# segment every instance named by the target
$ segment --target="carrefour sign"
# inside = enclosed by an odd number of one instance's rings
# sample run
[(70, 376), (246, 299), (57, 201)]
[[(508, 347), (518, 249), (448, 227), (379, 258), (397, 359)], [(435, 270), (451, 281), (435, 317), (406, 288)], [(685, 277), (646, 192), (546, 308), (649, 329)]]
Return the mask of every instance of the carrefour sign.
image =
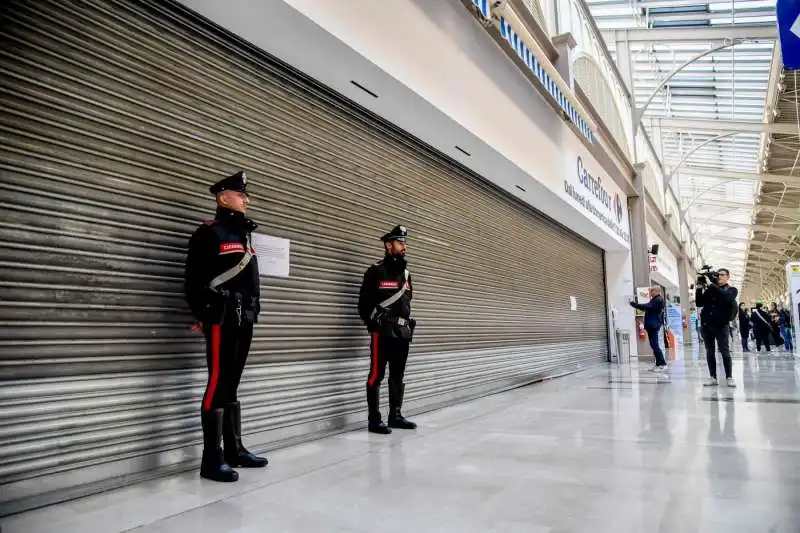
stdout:
[(585, 165), (582, 158), (579, 154), (576, 159), (576, 178), (575, 183), (568, 179), (564, 180), (565, 192), (576, 201), (587, 211), (591, 213), (626, 242), (630, 242), (630, 235), (625, 229), (624, 219), (625, 215), (624, 200), (618, 192), (610, 192), (603, 184), (602, 178), (598, 175), (593, 175)]

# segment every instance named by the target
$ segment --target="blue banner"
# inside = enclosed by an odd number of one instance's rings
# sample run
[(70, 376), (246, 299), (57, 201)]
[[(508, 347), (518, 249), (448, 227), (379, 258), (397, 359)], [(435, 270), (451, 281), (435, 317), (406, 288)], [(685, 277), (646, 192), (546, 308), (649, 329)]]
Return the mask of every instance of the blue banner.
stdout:
[(676, 343), (680, 344), (683, 342), (683, 338), (682, 315), (681, 306), (677, 304), (669, 304), (667, 308), (667, 322), (668, 326), (675, 338)]

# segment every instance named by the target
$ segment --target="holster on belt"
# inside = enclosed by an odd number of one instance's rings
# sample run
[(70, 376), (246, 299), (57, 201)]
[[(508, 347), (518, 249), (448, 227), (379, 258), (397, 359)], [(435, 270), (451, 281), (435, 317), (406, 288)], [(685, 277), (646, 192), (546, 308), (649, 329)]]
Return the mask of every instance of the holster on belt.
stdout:
[(212, 290), (214, 293), (213, 299), (207, 303), (205, 315), (202, 321), (195, 322), (192, 326), (192, 331), (202, 331), (202, 325), (204, 321), (210, 324), (233, 323), (240, 325), (244, 323), (256, 323), (258, 317), (259, 305), (258, 298), (254, 296), (245, 298), (241, 293), (237, 292), (230, 293), (223, 290)]
[(240, 326), (244, 323), (248, 323), (253, 324), (257, 322), (258, 310), (259, 303), (257, 297), (250, 297), (246, 298), (240, 293), (232, 293), (232, 299), (234, 316), (230, 317)]
[(388, 314), (384, 314), (379, 318), (376, 330), (383, 336), (390, 338), (411, 341), (413, 337), (414, 330), (416, 326), (416, 320), (412, 318), (406, 318), (394, 316)]

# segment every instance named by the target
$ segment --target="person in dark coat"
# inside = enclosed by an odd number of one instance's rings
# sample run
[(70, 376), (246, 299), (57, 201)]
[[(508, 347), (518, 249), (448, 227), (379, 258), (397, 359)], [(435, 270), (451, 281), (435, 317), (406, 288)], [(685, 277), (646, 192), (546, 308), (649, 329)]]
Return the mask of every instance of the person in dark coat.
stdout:
[[(380, 434), (389, 434), (393, 429), (416, 429), (416, 424), (403, 416), (401, 410), (405, 393), (404, 375), (416, 321), (411, 316), (411, 305), (413, 294), (413, 284), (406, 260), (407, 232), (405, 226), (397, 226), (382, 237), (385, 254), (383, 259), (370, 266), (365, 272), (359, 294), (358, 312), (371, 336), (370, 355), (370, 369), (366, 386), (368, 410), (368, 431)], [(379, 407), (380, 389), (388, 363), (389, 369), (389, 408), (388, 424), (383, 422)]]
[(659, 371), (665, 369), (667, 365), (663, 352), (660, 347), (659, 342), (659, 334), (664, 322), (664, 314), (665, 302), (663, 297), (660, 293), (660, 288), (652, 286), (649, 290), (650, 301), (646, 303), (642, 304), (630, 302), (631, 306), (645, 312), (644, 325), (648, 335), (649, 342), (655, 356), (655, 365), (649, 370), (654, 371)]
[(784, 345), (784, 341), (781, 330), (780, 323), (780, 316), (778, 306), (774, 301), (771, 305), (769, 312), (772, 324), (772, 339), (774, 342), (774, 346), (778, 347), (782, 347)]
[[(204, 333), (206, 340), (206, 354), (209, 376), (201, 407), (201, 419), (204, 441), (200, 475), (207, 479), (224, 482), (237, 482), (238, 474), (232, 467), (265, 467), (268, 462), (266, 458), (255, 456), (243, 446), (241, 436), (241, 414), (237, 391), (251, 344), (254, 326), (260, 311), (260, 292), (258, 262), (251, 241), (251, 233), (258, 226), (245, 215), (249, 201), (246, 191), (247, 180), (245, 172), (241, 171), (210, 186), (210, 193), (216, 197), (217, 207), (215, 218), (204, 223), (196, 229), (190, 240), (185, 267), (185, 296), (193, 315), (197, 321), (196, 327)], [(224, 439), (224, 453), (220, 444)]]
[(770, 315), (763, 307), (762, 303), (758, 302), (755, 309), (751, 314), (751, 322), (753, 327), (757, 351), (761, 352), (761, 345), (765, 347), (767, 352), (771, 352), (770, 341), (770, 337), (772, 326)]
[(738, 306), (736, 302), (738, 295), (738, 290), (729, 284), (730, 276), (730, 270), (721, 267), (717, 272), (710, 271), (702, 275), (698, 280), (695, 292), (695, 303), (702, 308), (701, 314), (702, 330), (710, 379), (704, 386), (718, 386), (716, 350), (719, 350), (726, 376), (727, 387), (737, 387), (732, 374), (732, 361), (730, 353), (730, 322), (738, 316)]
[(751, 327), (750, 317), (747, 311), (745, 302), (741, 302), (739, 305), (738, 317), (739, 323), (739, 330), (743, 352), (750, 352), (748, 343)]

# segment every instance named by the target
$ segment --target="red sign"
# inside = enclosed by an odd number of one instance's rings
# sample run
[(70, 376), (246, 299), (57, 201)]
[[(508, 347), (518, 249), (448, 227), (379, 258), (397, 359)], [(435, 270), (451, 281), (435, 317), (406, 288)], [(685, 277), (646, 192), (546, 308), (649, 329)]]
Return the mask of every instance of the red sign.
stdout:
[(245, 253), (245, 248), (243, 244), (236, 242), (224, 242), (220, 244), (220, 254), (238, 253)]

